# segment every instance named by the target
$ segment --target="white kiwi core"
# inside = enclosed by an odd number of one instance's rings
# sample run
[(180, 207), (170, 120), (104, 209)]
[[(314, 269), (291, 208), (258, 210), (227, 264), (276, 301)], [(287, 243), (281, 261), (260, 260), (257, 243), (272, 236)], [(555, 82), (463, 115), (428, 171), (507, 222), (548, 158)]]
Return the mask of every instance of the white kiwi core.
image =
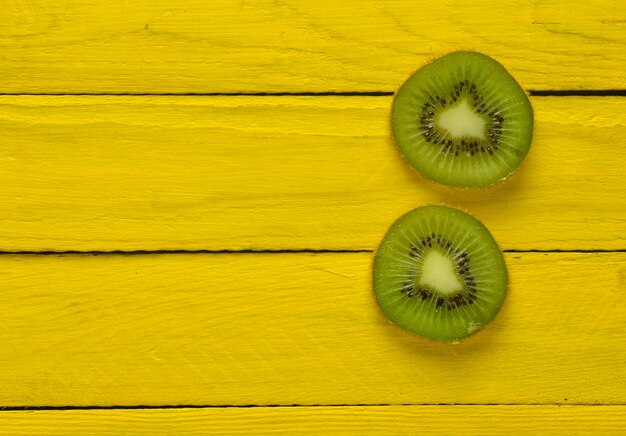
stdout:
[(421, 268), (421, 274), (419, 278), (419, 284), (422, 286), (427, 286), (435, 290), (444, 295), (452, 294), (462, 289), (462, 285), (456, 272), (454, 263), (445, 255), (436, 250), (430, 249), (424, 255), (424, 259)]
[(486, 121), (483, 117), (476, 113), (472, 107), (466, 99), (461, 99), (459, 103), (442, 111), (436, 120), (437, 125), (441, 128), (447, 131), (452, 138), (468, 137), (480, 139), (485, 139)]

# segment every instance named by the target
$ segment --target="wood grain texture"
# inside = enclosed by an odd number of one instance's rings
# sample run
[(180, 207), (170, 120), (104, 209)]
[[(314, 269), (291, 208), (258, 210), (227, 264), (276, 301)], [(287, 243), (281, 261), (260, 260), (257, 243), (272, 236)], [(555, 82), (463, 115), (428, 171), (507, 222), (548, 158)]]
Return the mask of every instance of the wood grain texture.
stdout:
[(78, 0), (4, 0), (0, 13), (0, 93), (93, 93), (371, 91), (393, 91), (419, 65), (455, 49), (480, 50), (500, 60), (527, 89), (621, 89), (626, 81), (626, 3), (618, 0), (540, 0), (529, 2), (502, 0), (496, 4), (466, 0), (453, 2), (431, 1), (426, 8), (410, 0), (373, 0), (352, 2), (293, 0), (234, 1), (148, 0), (101, 0), (86, 2)]
[(496, 435), (509, 434), (513, 431), (518, 434), (547, 435), (561, 434), (576, 435), (603, 434), (622, 434), (626, 424), (626, 407), (622, 406), (391, 406), (374, 407), (355, 406), (351, 407), (309, 407), (182, 409), (166, 410), (95, 410), (0, 412), (0, 426), (6, 433), (14, 436), (59, 435), (121, 435), (148, 434), (156, 436), (177, 434), (182, 435), (250, 435), (294, 435), (340, 434), (344, 435), (453, 434)]
[(626, 99), (589, 97), (532, 98), (537, 118), (532, 148), (518, 173), (491, 189), (461, 190), (439, 186), (418, 175), (402, 160), (389, 134), (390, 97), (5, 97), (0, 98), (0, 244), (1, 250), (118, 250), (201, 249), (375, 249), (389, 225), (404, 212), (421, 205), (442, 203), (466, 209), (484, 222), (505, 249), (626, 249), (626, 154), (622, 153), (626, 134)]
[(414, 336), (389, 323), (377, 308), (371, 292), (370, 253), (326, 254), (250, 254), (86, 255), (0, 255), (0, 406), (221, 405), (437, 404), (442, 403), (489, 404), (626, 404), (626, 299), (626, 253), (531, 253), (506, 255), (511, 277), (509, 294), (500, 315), (483, 331), (456, 345), (436, 343)]

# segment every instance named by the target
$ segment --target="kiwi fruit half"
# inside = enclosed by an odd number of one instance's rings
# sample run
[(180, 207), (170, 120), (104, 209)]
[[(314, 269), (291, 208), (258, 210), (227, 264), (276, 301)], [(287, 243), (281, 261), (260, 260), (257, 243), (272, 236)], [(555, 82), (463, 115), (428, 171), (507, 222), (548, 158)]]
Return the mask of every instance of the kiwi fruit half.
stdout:
[(444, 341), (454, 341), (470, 335), (488, 323), (498, 312), (504, 300), (508, 281), (507, 271), (502, 253), (494, 239), (485, 226), (475, 218), (459, 210), (442, 206), (424, 206), (413, 210), (399, 218), (388, 231), (375, 255), (373, 271), (373, 288), (378, 305), (392, 322), (416, 334), (432, 339)]
[(491, 185), (503, 179), (516, 170), (529, 150), (532, 135), (533, 117), (532, 107), (526, 93), (502, 65), (493, 59), (481, 53), (461, 51), (448, 54), (424, 66), (412, 75), (400, 88), (394, 98), (392, 112), (392, 129), (395, 140), (401, 151), (412, 166), (430, 179), (443, 184), (461, 187), (478, 187)]

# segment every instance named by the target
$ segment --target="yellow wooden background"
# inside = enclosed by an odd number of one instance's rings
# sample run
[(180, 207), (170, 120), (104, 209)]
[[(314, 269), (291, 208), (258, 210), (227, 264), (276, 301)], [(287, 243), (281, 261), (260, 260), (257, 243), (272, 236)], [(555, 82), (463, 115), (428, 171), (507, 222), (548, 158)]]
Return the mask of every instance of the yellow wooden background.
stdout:
[[(626, 5), (622, 0), (451, 1), (163, 0), (3, 0), (0, 13), (0, 434), (304, 434), (533, 433), (620, 433), (626, 430)], [(390, 138), (389, 111), (393, 92), (418, 65), (454, 49), (480, 50), (500, 60), (530, 93), (535, 113), (534, 145), (519, 171), (507, 181), (489, 189), (466, 191), (439, 186), (414, 173), (401, 159)], [(468, 210), (488, 226), (504, 250), (510, 273), (510, 292), (500, 315), (483, 331), (457, 345), (432, 343), (390, 325), (374, 304), (370, 282), (372, 253), (389, 225), (403, 212), (424, 204), (446, 204)]]

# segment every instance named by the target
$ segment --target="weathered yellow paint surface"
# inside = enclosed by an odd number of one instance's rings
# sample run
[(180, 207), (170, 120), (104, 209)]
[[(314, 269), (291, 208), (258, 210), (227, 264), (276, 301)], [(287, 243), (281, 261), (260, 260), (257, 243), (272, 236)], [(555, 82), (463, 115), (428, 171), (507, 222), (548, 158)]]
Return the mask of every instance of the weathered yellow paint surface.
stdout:
[(439, 435), (448, 434), (503, 435), (515, 431), (519, 434), (545, 435), (564, 434), (570, 435), (609, 434), (622, 434), (626, 425), (626, 407), (622, 406), (391, 406), (375, 407), (354, 406), (350, 407), (230, 408), (166, 410), (93, 410), (8, 412), (0, 413), (0, 425), (6, 433), (16, 436), (57, 435), (92, 435), (149, 434), (156, 436), (176, 434), (193, 435), (219, 434), (238, 435), (260, 434), (311, 435), (330, 434), (375, 435), (420, 434)]
[(419, 205), (443, 203), (468, 210), (485, 222), (504, 249), (618, 249), (626, 247), (626, 158), (623, 145), (626, 134), (626, 99), (618, 97), (533, 97), (536, 119), (534, 145), (519, 171), (505, 182), (490, 189), (464, 190), (443, 187), (423, 179), (404, 162), (391, 139), (388, 126), (391, 97), (0, 97), (0, 204), (4, 205), (0, 225), (0, 247), (5, 250), (297, 249), (375, 249), (388, 226), (401, 214)]
[(0, 404), (7, 406), (113, 405), (382, 404), (490, 403), (511, 404), (626, 404), (626, 299), (626, 253), (510, 253), (506, 257), (510, 272), (510, 289), (502, 313), (483, 331), (456, 345), (430, 342), (391, 325), (375, 306), (370, 283), (370, 253), (282, 254), (67, 255), (63, 256), (0, 255), (0, 305), (3, 309), (0, 327)]
[(500, 59), (526, 87), (534, 89), (620, 89), (626, 81), (626, 2), (615, 0), (558, 0), (478, 2), (471, 0), (430, 2), (371, 0), (355, 2), (294, 0), (277, 1), (105, 0), (85, 2), (81, 0), (4, 0), (0, 13), (0, 91), (13, 93), (70, 92), (154, 92), (392, 91), (419, 65), (450, 50), (467, 49), (482, 51)]
[[(0, 94), (35, 94), (31, 96), (0, 95), (0, 251), (177, 250), (373, 250), (389, 225), (403, 212), (426, 203), (443, 203), (466, 209), (484, 221), (505, 250), (608, 250), (603, 253), (507, 253), (511, 284), (503, 311), (484, 331), (456, 345), (432, 343), (391, 326), (377, 310), (371, 292), (371, 253), (209, 253), (120, 255), (0, 254), (0, 434), (232, 434), (423, 433), (488, 434), (621, 433), (626, 426), (626, 243), (626, 99), (618, 97), (533, 97), (536, 127), (532, 149), (519, 171), (503, 184), (474, 192), (437, 186), (413, 172), (398, 155), (388, 132), (390, 97), (318, 96), (158, 96), (171, 93), (392, 92), (418, 65), (454, 49), (480, 50), (499, 59), (527, 90), (623, 89), (626, 78), (626, 2), (615, 0), (463, 1), (418, 3), (409, 0), (344, 2), (296, 0), (268, 1), (120, 0), (94, 1), (4, 0), (0, 9)], [(99, 410), (90, 406), (184, 406), (327, 405), (320, 407), (289, 407)], [(3, 406), (86, 406), (87, 410), (2, 411)], [(158, 94), (154, 96), (42, 96), (41, 94)]]

